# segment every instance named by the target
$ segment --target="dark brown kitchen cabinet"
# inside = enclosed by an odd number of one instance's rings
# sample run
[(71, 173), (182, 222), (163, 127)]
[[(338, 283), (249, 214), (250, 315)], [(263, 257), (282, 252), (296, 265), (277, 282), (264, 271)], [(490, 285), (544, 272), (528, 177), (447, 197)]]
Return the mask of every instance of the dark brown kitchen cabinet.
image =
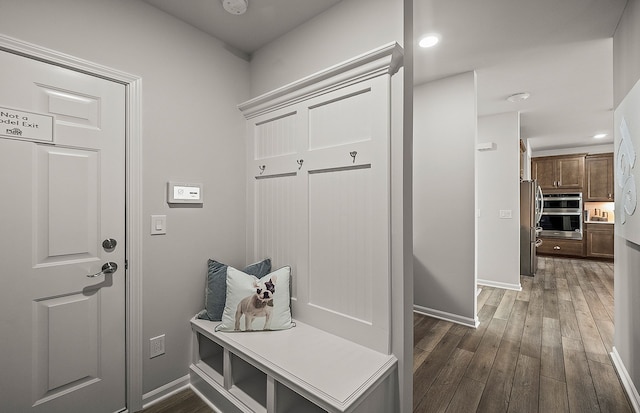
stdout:
[(537, 180), (543, 192), (582, 191), (584, 183), (585, 159), (585, 154), (578, 155), (558, 156), (532, 158), (532, 177)]
[(543, 255), (569, 256), (574, 257), (584, 257), (584, 245), (583, 240), (578, 240), (555, 238), (539, 238), (543, 241), (537, 248), (537, 253)]
[(585, 236), (586, 238), (586, 257), (613, 259), (614, 257), (614, 225), (612, 224), (596, 223), (598, 224), (586, 224)]
[(614, 188), (613, 165), (613, 153), (590, 155), (586, 157), (585, 163), (586, 173), (585, 201), (601, 201), (610, 202), (614, 201)]

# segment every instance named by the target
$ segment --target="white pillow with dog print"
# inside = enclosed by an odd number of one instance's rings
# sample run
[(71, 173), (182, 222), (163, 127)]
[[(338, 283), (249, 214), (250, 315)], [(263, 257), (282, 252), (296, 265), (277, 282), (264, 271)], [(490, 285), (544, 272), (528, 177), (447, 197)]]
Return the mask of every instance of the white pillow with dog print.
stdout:
[(256, 331), (289, 329), (293, 326), (290, 308), (290, 267), (283, 267), (266, 275), (260, 279), (229, 266), (227, 270), (227, 293), (226, 302), (222, 317), (222, 323), (216, 327), (216, 331)]

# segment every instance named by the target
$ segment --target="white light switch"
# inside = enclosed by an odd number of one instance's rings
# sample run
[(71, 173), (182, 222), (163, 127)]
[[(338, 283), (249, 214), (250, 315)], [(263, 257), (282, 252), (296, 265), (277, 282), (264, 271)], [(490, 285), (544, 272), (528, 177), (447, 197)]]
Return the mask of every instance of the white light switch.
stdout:
[(512, 210), (501, 210), (500, 209), (499, 214), (500, 219), (511, 219), (512, 217)]
[(166, 215), (152, 215), (151, 218), (151, 232), (150, 230), (151, 235), (157, 235), (166, 234)]

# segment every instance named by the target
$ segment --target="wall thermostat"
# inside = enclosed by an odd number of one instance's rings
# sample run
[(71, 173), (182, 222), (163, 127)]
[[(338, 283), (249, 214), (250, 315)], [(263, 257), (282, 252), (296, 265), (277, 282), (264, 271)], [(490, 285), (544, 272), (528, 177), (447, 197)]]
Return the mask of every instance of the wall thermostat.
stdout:
[(202, 204), (203, 202), (203, 185), (199, 183), (168, 182), (167, 189), (167, 202), (171, 204), (177, 203)]

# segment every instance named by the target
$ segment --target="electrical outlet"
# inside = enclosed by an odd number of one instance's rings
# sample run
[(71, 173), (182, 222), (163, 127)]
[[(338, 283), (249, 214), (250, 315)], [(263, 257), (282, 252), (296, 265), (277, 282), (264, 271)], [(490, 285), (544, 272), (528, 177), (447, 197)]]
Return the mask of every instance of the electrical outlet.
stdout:
[(149, 358), (153, 358), (165, 353), (165, 334), (158, 336), (150, 339), (150, 345)]

